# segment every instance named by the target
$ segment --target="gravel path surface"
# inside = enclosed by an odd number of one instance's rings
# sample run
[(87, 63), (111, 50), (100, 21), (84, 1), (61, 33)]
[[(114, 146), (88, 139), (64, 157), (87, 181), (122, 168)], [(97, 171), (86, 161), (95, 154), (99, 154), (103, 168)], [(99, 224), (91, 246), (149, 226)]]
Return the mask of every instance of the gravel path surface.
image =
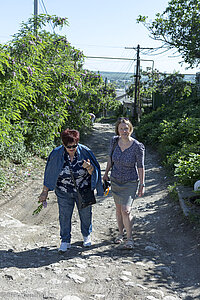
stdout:
[[(72, 241), (72, 248), (63, 255), (58, 254), (57, 249), (60, 244), (58, 218), (58, 211), (55, 194), (51, 192), (49, 198), (48, 207), (42, 210), (39, 215), (31, 216), (37, 205), (37, 198), (42, 188), (44, 164), (37, 170), (37, 176), (31, 178), (25, 183), (17, 186), (11, 191), (1, 196), (0, 215), (0, 299), (29, 299), (84, 300), (92, 299), (119, 300), (126, 299), (147, 300), (157, 300), (200, 299), (200, 240), (199, 229), (185, 219), (178, 203), (169, 198), (167, 187), (169, 183), (167, 175), (159, 163), (157, 156), (154, 152), (147, 150), (145, 163), (146, 167), (146, 192), (144, 197), (136, 199), (133, 206), (135, 220), (133, 232), (134, 244), (134, 250), (124, 250), (113, 243), (117, 230), (115, 218), (115, 209), (111, 193), (106, 197), (98, 197), (98, 202), (93, 208), (93, 221), (92, 246), (88, 249), (82, 248), (82, 238), (80, 232), (80, 225), (76, 209), (73, 216)], [(95, 123), (94, 128), (86, 143), (93, 151), (100, 162), (103, 174), (105, 169), (110, 138), (114, 135), (114, 127), (110, 124)]]

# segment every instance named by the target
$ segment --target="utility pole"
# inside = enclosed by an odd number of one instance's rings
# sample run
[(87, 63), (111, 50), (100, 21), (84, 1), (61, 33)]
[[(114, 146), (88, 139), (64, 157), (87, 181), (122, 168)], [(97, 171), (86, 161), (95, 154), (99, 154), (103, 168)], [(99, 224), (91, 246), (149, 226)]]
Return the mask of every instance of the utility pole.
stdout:
[(125, 49), (136, 49), (137, 51), (136, 69), (135, 82), (135, 88), (133, 108), (133, 117), (137, 123), (139, 121), (141, 112), (140, 113), (141, 107), (141, 105), (139, 103), (139, 94), (140, 76), (140, 49), (154, 49), (152, 48), (141, 48), (139, 44), (138, 44), (137, 48), (133, 47), (125, 47)]
[(34, 30), (36, 36), (37, 34), (37, 24), (38, 10), (38, 0), (34, 0)]
[(139, 97), (138, 91), (140, 76), (140, 58), (139, 54), (140, 50), (140, 45), (138, 45), (137, 48), (137, 58), (136, 69), (135, 86), (135, 93), (134, 106), (133, 113), (134, 111), (134, 116), (135, 120), (137, 115), (138, 117), (137, 105), (138, 99), (138, 95)]

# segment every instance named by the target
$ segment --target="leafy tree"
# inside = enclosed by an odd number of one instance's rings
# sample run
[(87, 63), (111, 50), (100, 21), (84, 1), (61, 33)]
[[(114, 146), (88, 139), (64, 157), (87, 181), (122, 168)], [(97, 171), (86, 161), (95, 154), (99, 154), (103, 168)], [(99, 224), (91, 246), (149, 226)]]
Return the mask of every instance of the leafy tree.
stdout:
[(162, 14), (157, 13), (154, 21), (148, 22), (148, 17), (140, 15), (137, 20), (138, 22), (142, 22), (149, 31), (150, 35), (153, 39), (162, 41), (165, 48), (169, 49), (173, 48), (177, 48), (179, 53), (181, 54), (185, 62), (189, 64), (191, 68), (200, 64), (200, 0), (173, 0), (168, 3), (168, 6)]
[[(111, 107), (117, 105), (114, 99), (114, 92), (111, 86), (104, 94), (104, 83), (102, 78), (99, 74), (83, 69), (84, 55), (80, 50), (76, 49), (67, 41), (66, 37), (53, 33), (48, 32), (43, 29), (48, 22), (52, 22), (56, 26), (62, 27), (67, 24), (67, 19), (54, 16), (40, 15), (37, 20), (33, 18), (29, 19), (27, 23), (23, 23), (21, 29), (7, 45), (1, 46), (0, 59), (0, 137), (1, 145), (11, 145), (20, 142), (24, 143), (26, 147), (38, 154), (45, 153), (46, 145), (52, 145), (61, 130), (65, 127), (72, 127), (80, 130), (84, 126), (90, 126), (90, 119), (88, 113), (93, 112), (96, 114), (103, 109), (107, 105)], [(37, 24), (37, 30), (35, 30), (35, 24)], [(1, 146), (0, 153), (3, 151)]]
[[(145, 99), (152, 99), (152, 95), (153, 93), (157, 93), (165, 97), (167, 103), (173, 103), (178, 100), (180, 101), (182, 99), (189, 96), (192, 92), (192, 85), (190, 82), (184, 81), (184, 75), (178, 73), (168, 74), (162, 73), (155, 69), (153, 72), (147, 71), (143, 71), (142, 74), (142, 79), (140, 83), (140, 97), (142, 101)], [(135, 85), (130, 85), (127, 94), (131, 97), (133, 96), (134, 86)]]

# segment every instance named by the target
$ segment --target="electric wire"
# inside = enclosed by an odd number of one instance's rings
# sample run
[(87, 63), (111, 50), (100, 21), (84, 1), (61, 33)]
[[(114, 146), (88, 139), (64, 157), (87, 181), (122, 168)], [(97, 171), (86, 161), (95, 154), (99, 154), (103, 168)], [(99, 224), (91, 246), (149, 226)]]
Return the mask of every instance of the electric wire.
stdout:
[[(128, 66), (127, 63), (124, 62), (120, 69), (117, 73), (116, 75), (116, 77), (117, 75), (116, 80), (124, 80), (124, 79), (130, 70), (131, 67), (133, 63), (133, 61), (132, 61), (128, 63)], [(127, 55), (127, 51), (126, 53), (124, 49), (121, 55), (121, 57), (122, 61), (125, 55), (125, 52)], [(127, 58), (126, 56), (126, 58), (131, 59), (132, 54), (131, 56), (130, 52)]]
[[(105, 60), (110, 60), (111, 64), (112, 74), (114, 71), (115, 75), (115, 81), (122, 80), (120, 81), (124, 81), (124, 85), (126, 80), (130, 80), (131, 78), (128, 77), (128, 74), (133, 75), (134, 73), (134, 72), (130, 74), (130, 72), (131, 69), (136, 59), (136, 53), (134, 50), (128, 53), (127, 50), (126, 52), (124, 47), (123, 50), (121, 54), (121, 58), (107, 57), (93, 57), (88, 56), (88, 59), (92, 58), (92, 60), (94, 64), (98, 61), (100, 61), (96, 59)], [(106, 76), (106, 71), (101, 70), (100, 73), (103, 73), (103, 77), (107, 77)], [(123, 65), (119, 68), (117, 65), (119, 65), (119, 60), (121, 65), (121, 60), (123, 61)], [(113, 59), (116, 63), (115, 65), (114, 67), (113, 65)], [(115, 72), (115, 66), (117, 66), (116, 67), (118, 70), (119, 71)], [(94, 69), (91, 64), (90, 67), (90, 68), (94, 70)], [(127, 61), (125, 62), (126, 59), (130, 61), (127, 64)], [(109, 66), (109, 64), (107, 64), (107, 69)], [(107, 72), (110, 73), (108, 70)]]
[[(43, 0), (39, 0), (40, 4), (41, 8), (42, 6), (43, 11), (47, 16), (48, 14), (48, 13), (45, 5)], [(54, 34), (54, 31), (55, 33), (54, 28), (51, 20), (50, 22), (50, 26), (52, 29)]]
[[(122, 80), (126, 80), (124, 79), (128, 77), (126, 76), (130, 73), (130, 69), (132, 68), (134, 61), (136, 57), (136, 53), (134, 57), (133, 56), (133, 52), (130, 52), (128, 58), (132, 59), (130, 58), (134, 59), (130, 62), (129, 62), (128, 66), (126, 63), (126, 67), (124, 63), (124, 67), (125, 67), (123, 71), (120, 71), (119, 73), (119, 78), (116, 79)], [(121, 72), (121, 75), (120, 73)]]

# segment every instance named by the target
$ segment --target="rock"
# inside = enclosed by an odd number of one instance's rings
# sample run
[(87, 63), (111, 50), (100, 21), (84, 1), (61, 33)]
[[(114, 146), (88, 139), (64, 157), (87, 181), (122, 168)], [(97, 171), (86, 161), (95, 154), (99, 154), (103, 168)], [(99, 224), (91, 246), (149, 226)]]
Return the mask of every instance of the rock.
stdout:
[(145, 249), (147, 251), (156, 251), (158, 250), (154, 247), (150, 246), (146, 246)]
[(175, 296), (166, 296), (162, 299), (165, 300), (181, 300), (179, 297)]
[(4, 276), (5, 278), (10, 280), (14, 280), (14, 279), (13, 275), (9, 274), (5, 274)]
[(151, 300), (159, 300), (159, 298), (156, 298), (152, 296), (147, 296), (146, 299)]
[(136, 286), (142, 288), (143, 290), (147, 290), (147, 287), (144, 287), (144, 286), (140, 284), (136, 284)]
[(112, 279), (108, 277), (105, 279), (107, 282), (112, 281)]
[(161, 296), (163, 299), (164, 295), (164, 292), (160, 290), (152, 289), (148, 291), (150, 292), (148, 293), (154, 294), (155, 298), (157, 296)]
[(8, 228), (23, 227), (26, 225), (24, 224), (18, 220), (14, 218), (9, 215), (6, 214), (3, 219), (0, 219), (0, 226)]
[(124, 281), (128, 281), (129, 279), (129, 278), (125, 276), (121, 276), (120, 279)]
[(133, 282), (126, 282), (125, 285), (128, 286), (135, 287), (137, 285)]
[(83, 269), (87, 268), (87, 264), (83, 264), (77, 263), (76, 266), (81, 269)]
[(131, 276), (133, 274), (131, 272), (127, 271), (122, 271), (122, 274), (127, 276)]
[(55, 278), (53, 278), (51, 279), (46, 283), (56, 285), (57, 284), (61, 284), (62, 282), (62, 281)]
[(145, 267), (146, 265), (142, 262), (136, 262), (135, 264), (139, 267)]
[(133, 264), (133, 262), (128, 260), (122, 260), (122, 263), (125, 264)]
[(101, 294), (95, 294), (94, 297), (96, 299), (104, 299), (105, 297), (105, 295)]
[(66, 295), (68, 296), (65, 296), (61, 299), (64, 300), (80, 300), (82, 299), (76, 296), (70, 295)]
[(160, 270), (169, 275), (170, 273), (171, 275), (171, 271), (169, 267), (163, 266), (158, 266), (158, 268), (156, 269)]
[(85, 278), (78, 275), (74, 273), (69, 274), (67, 276), (71, 279), (72, 279), (77, 283), (81, 283), (85, 282)]

